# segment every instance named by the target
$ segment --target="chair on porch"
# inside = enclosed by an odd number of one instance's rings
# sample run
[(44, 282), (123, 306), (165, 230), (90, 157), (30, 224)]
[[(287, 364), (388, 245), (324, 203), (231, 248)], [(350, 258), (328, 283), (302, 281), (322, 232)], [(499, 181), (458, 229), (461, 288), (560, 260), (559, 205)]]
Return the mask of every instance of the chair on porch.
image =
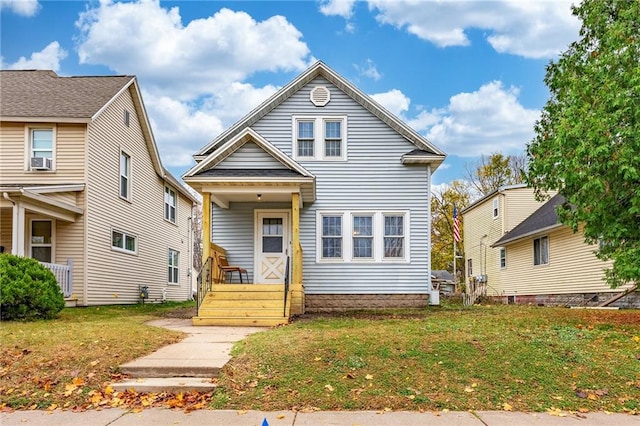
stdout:
[(231, 274), (231, 280), (233, 277), (233, 273), (238, 272), (240, 283), (243, 284), (243, 274), (245, 275), (247, 284), (249, 282), (248, 277), (248, 270), (239, 266), (229, 265), (226, 255), (222, 254), (218, 254), (217, 257), (220, 274), (220, 282), (226, 282), (227, 274)]

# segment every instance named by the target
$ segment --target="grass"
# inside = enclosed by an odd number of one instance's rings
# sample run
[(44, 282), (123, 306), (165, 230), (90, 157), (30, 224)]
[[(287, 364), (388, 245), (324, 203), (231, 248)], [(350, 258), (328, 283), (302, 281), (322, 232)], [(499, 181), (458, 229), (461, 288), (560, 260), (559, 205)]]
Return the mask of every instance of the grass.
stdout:
[[(350, 313), (302, 318), (289, 325), (254, 334), (236, 345), (233, 358), (224, 370), (215, 393), (183, 396), (196, 402), (191, 407), (273, 410), (289, 409), (388, 410), (466, 410), (585, 411), (640, 412), (640, 310), (603, 311), (494, 305), (463, 308), (454, 304), (438, 308)], [(2, 323), (0, 330), (0, 409), (94, 408), (102, 404), (140, 408), (161, 402), (168, 406), (182, 407), (183, 397), (131, 395), (127, 397), (110, 392), (107, 383), (121, 379), (117, 366), (180, 339), (182, 334), (145, 325), (148, 320), (163, 316), (189, 316), (194, 304), (139, 305), (65, 309), (57, 320), (28, 323)]]
[(90, 392), (102, 389), (111, 381), (119, 378), (118, 365), (150, 353), (160, 347), (178, 341), (183, 337), (183, 333), (147, 326), (145, 322), (172, 312), (192, 307), (194, 302), (119, 306), (108, 306), (64, 309), (56, 320), (28, 322), (3, 322), (0, 328), (0, 408), (5, 406), (17, 409), (43, 409), (52, 407), (73, 408), (86, 406)]
[(548, 410), (634, 412), (640, 410), (640, 311), (598, 311), (499, 305), (495, 306), (478, 306), (468, 309), (453, 306), (419, 311), (360, 312), (300, 321), (288, 326), (250, 336), (234, 348), (234, 358), (227, 366), (219, 382), (220, 388), (211, 404), (216, 408), (276, 410), (286, 409), (359, 410), (504, 410), (544, 411)]

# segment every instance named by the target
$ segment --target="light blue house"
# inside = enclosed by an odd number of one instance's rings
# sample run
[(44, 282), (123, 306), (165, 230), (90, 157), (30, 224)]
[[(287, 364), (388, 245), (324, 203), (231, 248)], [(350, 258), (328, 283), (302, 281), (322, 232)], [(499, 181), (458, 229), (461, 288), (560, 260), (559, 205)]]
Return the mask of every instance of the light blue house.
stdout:
[[(269, 324), (287, 322), (290, 316), (308, 311), (382, 307), (413, 307), (427, 305), (432, 290), (430, 280), (430, 201), (431, 175), (446, 157), (443, 152), (323, 63), (317, 62), (194, 155), (197, 163), (182, 178), (204, 197), (204, 260), (211, 258), (204, 268), (200, 286), (197, 324)], [(229, 264), (246, 269), (246, 274), (226, 273), (217, 267), (219, 254), (226, 254)]]

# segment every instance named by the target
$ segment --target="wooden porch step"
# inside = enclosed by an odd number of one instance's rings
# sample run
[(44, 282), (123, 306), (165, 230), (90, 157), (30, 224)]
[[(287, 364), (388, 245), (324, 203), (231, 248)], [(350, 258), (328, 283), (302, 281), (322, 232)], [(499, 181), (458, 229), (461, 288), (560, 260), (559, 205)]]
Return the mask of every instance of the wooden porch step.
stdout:
[(246, 318), (236, 317), (211, 317), (200, 316), (191, 318), (193, 325), (210, 326), (245, 326), (268, 327), (272, 327), (288, 323), (288, 318), (282, 316), (278, 317), (250, 317)]
[(283, 292), (267, 291), (246, 291), (242, 292), (218, 291), (217, 289), (212, 292), (207, 293), (204, 300), (264, 300), (283, 300)]
[(198, 312), (198, 316), (207, 316), (211, 317), (215, 316), (226, 317), (276, 317), (283, 316), (284, 307), (265, 309), (251, 307), (247, 308), (222, 307), (214, 306), (202, 306)]

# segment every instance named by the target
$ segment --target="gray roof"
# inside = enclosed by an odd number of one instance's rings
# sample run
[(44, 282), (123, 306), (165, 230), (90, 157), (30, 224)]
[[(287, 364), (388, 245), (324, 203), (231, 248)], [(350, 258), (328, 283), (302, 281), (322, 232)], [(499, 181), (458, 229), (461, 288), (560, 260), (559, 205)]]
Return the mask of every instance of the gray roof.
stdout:
[(490, 246), (495, 247), (517, 240), (526, 236), (531, 235), (559, 224), (558, 217), (556, 211), (556, 207), (564, 203), (565, 199), (562, 195), (557, 194), (539, 208), (523, 221)]
[(120, 91), (132, 81), (133, 76), (97, 76), (75, 77), (60, 77), (55, 72), (48, 70), (30, 70), (26, 71), (8, 70), (1, 70), (0, 75), (0, 116), (4, 119), (12, 117), (44, 117), (67, 119), (90, 119)]
[(212, 168), (196, 174), (195, 176), (224, 177), (300, 177), (302, 175), (296, 171), (288, 169), (224, 169)]
[(454, 280), (454, 276), (451, 272), (444, 270), (432, 270), (431, 272), (432, 276), (436, 279), (451, 281), (453, 282)]

